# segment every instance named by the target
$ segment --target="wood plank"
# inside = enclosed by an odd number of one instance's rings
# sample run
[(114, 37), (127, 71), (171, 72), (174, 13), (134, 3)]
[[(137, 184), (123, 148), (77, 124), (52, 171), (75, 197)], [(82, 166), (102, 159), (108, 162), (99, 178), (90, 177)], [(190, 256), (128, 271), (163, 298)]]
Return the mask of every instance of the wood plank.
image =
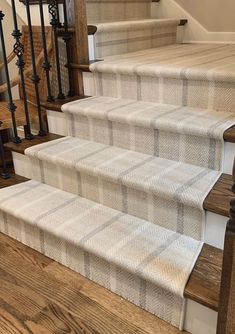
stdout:
[(232, 200), (233, 196), (231, 189), (232, 187), (232, 176), (227, 174), (222, 174), (206, 198), (203, 205), (204, 209), (208, 210), (208, 211), (228, 217), (229, 215), (230, 201)]
[(89, 321), (82, 321), (80, 318), (73, 315), (67, 311), (61, 308), (55, 304), (50, 304), (45, 308), (36, 316), (30, 320), (27, 320), (25, 323), (32, 332), (36, 334), (43, 332), (48, 333), (61, 333), (82, 334), (100, 334), (101, 332), (97, 330), (90, 325)]
[(17, 184), (30, 180), (22, 176), (15, 174), (13, 166), (8, 166), (7, 169), (10, 175), (10, 178), (8, 179), (4, 179), (0, 177), (0, 189), (3, 188)]
[[(223, 264), (221, 284), (220, 297), (219, 310), (218, 319), (217, 334), (231, 334), (235, 333), (235, 270), (235, 197), (231, 200), (230, 217), (226, 227), (225, 242), (223, 256)], [(234, 160), (233, 171), (233, 184), (232, 191), (235, 196), (235, 162)]]
[(62, 285), (66, 283), (80, 290), (79, 291), (90, 299), (100, 304), (105, 308), (110, 309), (115, 315), (123, 320), (123, 322), (127, 321), (146, 331), (147, 333), (151, 334), (155, 334), (159, 333), (164, 334), (171, 334), (178, 333), (178, 330), (151, 314), (130, 303), (119, 296), (115, 294), (95, 283), (87, 279), (81, 275), (60, 264), (55, 261), (45, 268), (46, 272), (53, 276), (61, 282)]
[(23, 139), (21, 143), (17, 144), (11, 142), (4, 144), (4, 147), (12, 151), (19, 153), (24, 154), (24, 152), (27, 148), (43, 143), (58, 139), (64, 137), (56, 134), (49, 133), (45, 136), (34, 136), (36, 137), (32, 140), (29, 140)]
[(55, 111), (62, 112), (61, 110), (61, 106), (64, 104), (69, 102), (78, 100), (83, 99), (89, 97), (87, 96), (74, 96), (72, 97), (68, 97), (62, 100), (56, 100), (52, 102), (42, 102), (41, 105), (44, 109), (51, 110)]
[(234, 126), (230, 128), (224, 132), (224, 140), (228, 142), (235, 143), (235, 126)]
[(53, 260), (36, 251), (29, 247), (7, 236), (0, 232), (0, 248), (3, 247), (7, 250), (7, 253), (9, 257), (14, 256), (21, 258), (21, 260), (30, 264), (39, 269), (43, 269), (47, 267), (50, 264), (54, 262)]
[[(44, 333), (44, 329), (49, 329), (45, 333), (58, 333), (59, 329), (63, 332), (75, 333), (114, 334), (178, 334), (187, 332), (182, 332), (150, 314), (142, 310), (105, 289), (82, 277), (83, 281), (79, 281), (81, 276), (59, 265), (59, 269), (55, 267), (56, 273), (54, 274), (52, 263), (42, 269), (29, 262), (24, 260), (20, 254), (12, 252), (2, 242), (0, 245), (0, 269), (7, 273), (8, 277), (13, 277), (17, 285), (28, 289), (33, 292), (35, 297), (38, 293), (44, 299), (48, 301), (48, 305), (31, 318), (23, 319), (22, 324), (12, 311), (13, 319), (6, 324), (6, 326), (17, 323), (17, 328), (21, 325), (25, 330), (26, 334), (29, 328), (31, 333)], [(94, 289), (95, 298), (88, 296), (92, 289)], [(81, 290), (81, 285), (85, 280), (86, 289)], [(4, 310), (4, 306), (0, 303), (0, 307)], [(121, 310), (119, 315), (116, 311)], [(102, 301), (105, 295), (105, 302)], [(16, 331), (10, 333), (20, 333)], [(11, 293), (14, 294), (14, 288)]]
[(190, 277), (185, 290), (184, 296), (199, 303), (216, 311), (218, 311), (219, 298), (221, 277), (223, 252), (221, 250), (206, 244), (202, 247), (202, 251), (197, 261), (193, 271)]
[(90, 68), (89, 68), (91, 64), (101, 61), (103, 60), (92, 60), (87, 63), (75, 64), (77, 63), (71, 63), (71, 68), (76, 70), (80, 70), (84, 72), (90, 72)]

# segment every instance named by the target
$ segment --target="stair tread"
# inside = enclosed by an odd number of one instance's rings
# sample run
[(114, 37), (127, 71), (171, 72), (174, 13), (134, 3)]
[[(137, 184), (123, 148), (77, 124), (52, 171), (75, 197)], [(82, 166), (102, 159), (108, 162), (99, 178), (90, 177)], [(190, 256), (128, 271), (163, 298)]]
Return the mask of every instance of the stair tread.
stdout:
[(184, 295), (188, 298), (197, 302), (216, 311), (218, 311), (220, 289), (223, 255), (223, 251), (221, 250), (206, 244), (205, 243), (199, 256), (193, 271), (186, 286)]
[[(7, 273), (2, 280), (9, 284), (9, 277), (12, 277), (11, 286), (11, 291), (6, 295), (1, 288), (0, 296), (7, 304), (0, 308), (12, 314), (19, 314), (18, 310), (22, 310), (22, 292), (24, 297), (24, 314), (32, 314), (32, 300), (38, 305), (38, 297), (45, 299), (48, 306), (46, 309), (44, 303), (33, 309), (38, 314), (44, 314), (45, 321), (40, 322), (40, 328), (45, 328), (45, 333), (48, 333), (48, 323), (49, 318), (53, 324), (53, 329), (58, 332), (58, 324), (61, 324), (61, 314), (66, 317), (66, 328), (77, 333), (81, 332), (81, 328), (87, 330), (91, 333), (102, 333), (105, 327), (108, 333), (124, 334), (187, 334), (184, 330), (183, 332), (131, 303), (75, 272), (24, 245), (19, 242), (0, 233), (0, 243), (1, 247), (0, 266), (2, 272)], [(20, 278), (24, 286), (24, 293), (21, 288), (21, 298), (15, 299), (19, 294), (19, 287), (16, 282)], [(25, 317), (21, 317), (21, 312), (19, 317), (17, 317), (17, 324), (22, 322), (22, 328), (25, 328)], [(81, 319), (81, 309), (86, 318), (89, 325), (86, 325)], [(60, 313), (50, 312), (52, 302)], [(9, 300), (15, 300), (15, 302), (10, 311), (7, 303)], [(84, 307), (85, 300), (91, 307)], [(38, 325), (37, 317), (32, 322)], [(73, 316), (71, 316), (71, 304), (73, 308)], [(29, 278), (28, 272), (32, 273)], [(45, 318), (45, 311), (47, 315)]]
[(231, 175), (226, 174), (222, 174), (209, 193), (204, 202), (204, 209), (214, 213), (219, 214), (223, 216), (229, 217), (230, 203), (230, 201), (234, 198), (234, 194), (232, 192), (233, 180)]
[(57, 134), (49, 133), (47, 135), (43, 136), (35, 136), (33, 140), (22, 139), (22, 142), (18, 144), (16, 144), (12, 142), (5, 143), (4, 146), (5, 147), (14, 152), (24, 154), (24, 151), (28, 148), (42, 143), (49, 142), (56, 139), (62, 138), (63, 136)]
[(155, 194), (164, 198), (180, 202), (202, 210), (203, 200), (220, 175), (220, 172), (209, 169), (175, 161), (165, 159), (141, 153), (99, 143), (72, 137), (65, 137), (49, 143), (45, 143), (26, 149), (25, 154), (46, 161), (93, 175), (99, 176), (117, 183), (121, 182), (125, 186)]
[[(0, 209), (26, 222), (26, 224), (37, 225), (40, 229), (82, 248), (108, 261), (120, 266), (126, 266), (128, 270), (142, 276), (139, 263), (146, 263), (150, 263), (160, 256), (161, 252), (156, 252), (159, 241), (164, 239), (165, 234), (175, 236), (173, 232), (146, 221), (97, 204), (91, 201), (35, 181), (30, 181), (0, 190)], [(184, 291), (184, 296), (217, 311), (222, 259), (222, 251), (208, 245), (204, 245)], [(187, 241), (190, 245), (190, 253), (187, 261), (192, 261), (192, 253), (201, 249), (200, 242), (182, 235), (176, 241), (178, 256), (174, 259), (167, 258), (167, 270), (173, 265), (177, 279), (172, 283), (171, 290), (176, 293), (181, 293), (178, 283), (185, 279), (183, 267), (177, 267), (177, 259), (184, 257)], [(149, 267), (144, 277), (152, 282), (157, 282), (166, 288), (166, 278), (163, 263), (158, 269), (157, 262), (155, 265)], [(165, 254), (162, 261), (166, 261)], [(134, 234), (138, 239), (133, 238)], [(52, 201), (48, 200), (51, 196)]]
[[(91, 72), (113, 73), (127, 75), (138, 75), (154, 77), (197, 80), (208, 80), (223, 82), (234, 82), (235, 72), (235, 68), (232, 62), (235, 57), (234, 55), (235, 45), (203, 44), (172, 44), (172, 45), (132, 52), (111, 56), (105, 57), (104, 62), (95, 63), (90, 65)], [(228, 71), (228, 60), (231, 65)]]
[(229, 133), (234, 132), (235, 135), (235, 126), (232, 132), (230, 129), (235, 123), (235, 117), (232, 113), (226, 112), (222, 112), (211, 110), (206, 110), (198, 108), (185, 107), (174, 105), (155, 103), (140, 101), (100, 96), (101, 97), (93, 97), (86, 99), (65, 104), (62, 107), (62, 111), (66, 113), (100, 119), (104, 119), (116, 122), (129, 124), (135, 126), (158, 129), (164, 131), (186, 134), (194, 136), (202, 136), (217, 139), (223, 139), (223, 135), (228, 131)]

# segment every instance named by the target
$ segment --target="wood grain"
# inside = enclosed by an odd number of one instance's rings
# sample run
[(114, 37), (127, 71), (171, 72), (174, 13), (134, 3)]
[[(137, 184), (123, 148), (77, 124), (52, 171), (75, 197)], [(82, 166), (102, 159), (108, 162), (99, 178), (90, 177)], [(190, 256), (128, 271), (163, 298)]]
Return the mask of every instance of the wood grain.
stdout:
[(212, 189), (206, 198), (203, 205), (204, 209), (217, 214), (228, 217), (229, 215), (230, 201), (232, 200), (233, 196), (231, 189), (232, 185), (232, 176), (227, 174), (222, 174), (221, 176)]
[(29, 140), (23, 139), (21, 143), (17, 144), (13, 143), (14, 142), (9, 142), (5, 144), (4, 143), (4, 147), (12, 151), (23, 154), (26, 149), (32, 146), (51, 141), (57, 139), (64, 137), (56, 134), (49, 133), (45, 136), (34, 136), (36, 137), (32, 140)]
[[(0, 333), (49, 334), (75, 333), (98, 334), (177, 334), (184, 333), (173, 327), (147, 312), (140, 309), (134, 305), (57, 263), (46, 258), (45, 265), (41, 266), (33, 262), (36, 252), (8, 237), (0, 234), (0, 278), (4, 283), (4, 292), (0, 283)], [(23, 311), (20, 307), (24, 301)], [(41, 260), (44, 256), (38, 253)], [(28, 249), (29, 255), (24, 256)], [(21, 254), (21, 248), (24, 255)]]
[(235, 161), (234, 159), (233, 172), (233, 177), (232, 192), (234, 197), (231, 202), (230, 214), (230, 218), (227, 224), (225, 236), (225, 243), (223, 255), (223, 262), (222, 275), (220, 297), (219, 310), (218, 319), (217, 334), (231, 334), (235, 333)]
[(202, 251), (198, 259), (185, 289), (185, 297), (186, 297), (199, 303), (216, 311), (218, 311), (219, 297), (221, 278), (223, 251), (209, 245), (205, 244), (202, 249)]
[(66, 99), (62, 100), (58, 100), (51, 102), (42, 102), (41, 105), (44, 109), (51, 110), (59, 112), (62, 112), (61, 107), (64, 104), (69, 102), (78, 100), (86, 98), (86, 96), (75, 96), (71, 97), (67, 97)]
[(224, 140), (228, 142), (235, 143), (235, 126), (232, 127), (224, 132)]

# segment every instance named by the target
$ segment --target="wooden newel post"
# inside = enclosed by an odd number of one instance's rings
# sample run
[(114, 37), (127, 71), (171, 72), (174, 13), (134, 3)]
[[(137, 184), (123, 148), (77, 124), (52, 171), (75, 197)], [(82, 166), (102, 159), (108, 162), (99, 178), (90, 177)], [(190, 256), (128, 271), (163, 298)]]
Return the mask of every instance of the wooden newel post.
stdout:
[[(75, 28), (75, 33), (73, 39), (71, 43), (71, 63), (80, 64), (88, 64), (89, 60), (88, 47), (88, 30), (87, 26), (86, 5), (86, 0), (66, 0), (67, 8), (68, 26)], [(76, 70), (72, 72), (73, 78), (73, 91), (76, 93), (74, 94), (82, 96), (84, 94), (83, 83), (83, 78), (82, 71)]]
[[(235, 334), (235, 197), (231, 202), (230, 214), (230, 218), (227, 225), (225, 238), (223, 258), (223, 263), (221, 283), (220, 297), (218, 317), (217, 334)], [(235, 163), (234, 161), (233, 174), (233, 185), (232, 190), (235, 195)]]

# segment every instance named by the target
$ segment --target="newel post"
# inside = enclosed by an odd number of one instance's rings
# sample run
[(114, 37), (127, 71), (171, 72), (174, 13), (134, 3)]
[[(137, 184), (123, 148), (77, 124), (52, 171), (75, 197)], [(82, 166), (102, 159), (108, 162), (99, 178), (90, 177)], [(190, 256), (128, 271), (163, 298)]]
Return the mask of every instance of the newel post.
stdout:
[[(223, 258), (223, 263), (221, 283), (220, 297), (218, 319), (217, 334), (235, 334), (235, 198), (231, 201), (230, 214), (230, 218), (227, 225), (225, 238)], [(235, 195), (235, 163), (234, 161), (233, 174), (233, 185), (232, 190)]]
[[(70, 58), (71, 63), (80, 64), (88, 64), (89, 60), (88, 47), (88, 30), (87, 25), (86, 4), (86, 0), (66, 0), (67, 20), (68, 27), (75, 28), (75, 33), (72, 40), (70, 44), (71, 48), (71, 60)], [(84, 95), (83, 82), (82, 71), (76, 70), (72, 72), (72, 79), (73, 85), (72, 89), (75, 94), (82, 96)]]

